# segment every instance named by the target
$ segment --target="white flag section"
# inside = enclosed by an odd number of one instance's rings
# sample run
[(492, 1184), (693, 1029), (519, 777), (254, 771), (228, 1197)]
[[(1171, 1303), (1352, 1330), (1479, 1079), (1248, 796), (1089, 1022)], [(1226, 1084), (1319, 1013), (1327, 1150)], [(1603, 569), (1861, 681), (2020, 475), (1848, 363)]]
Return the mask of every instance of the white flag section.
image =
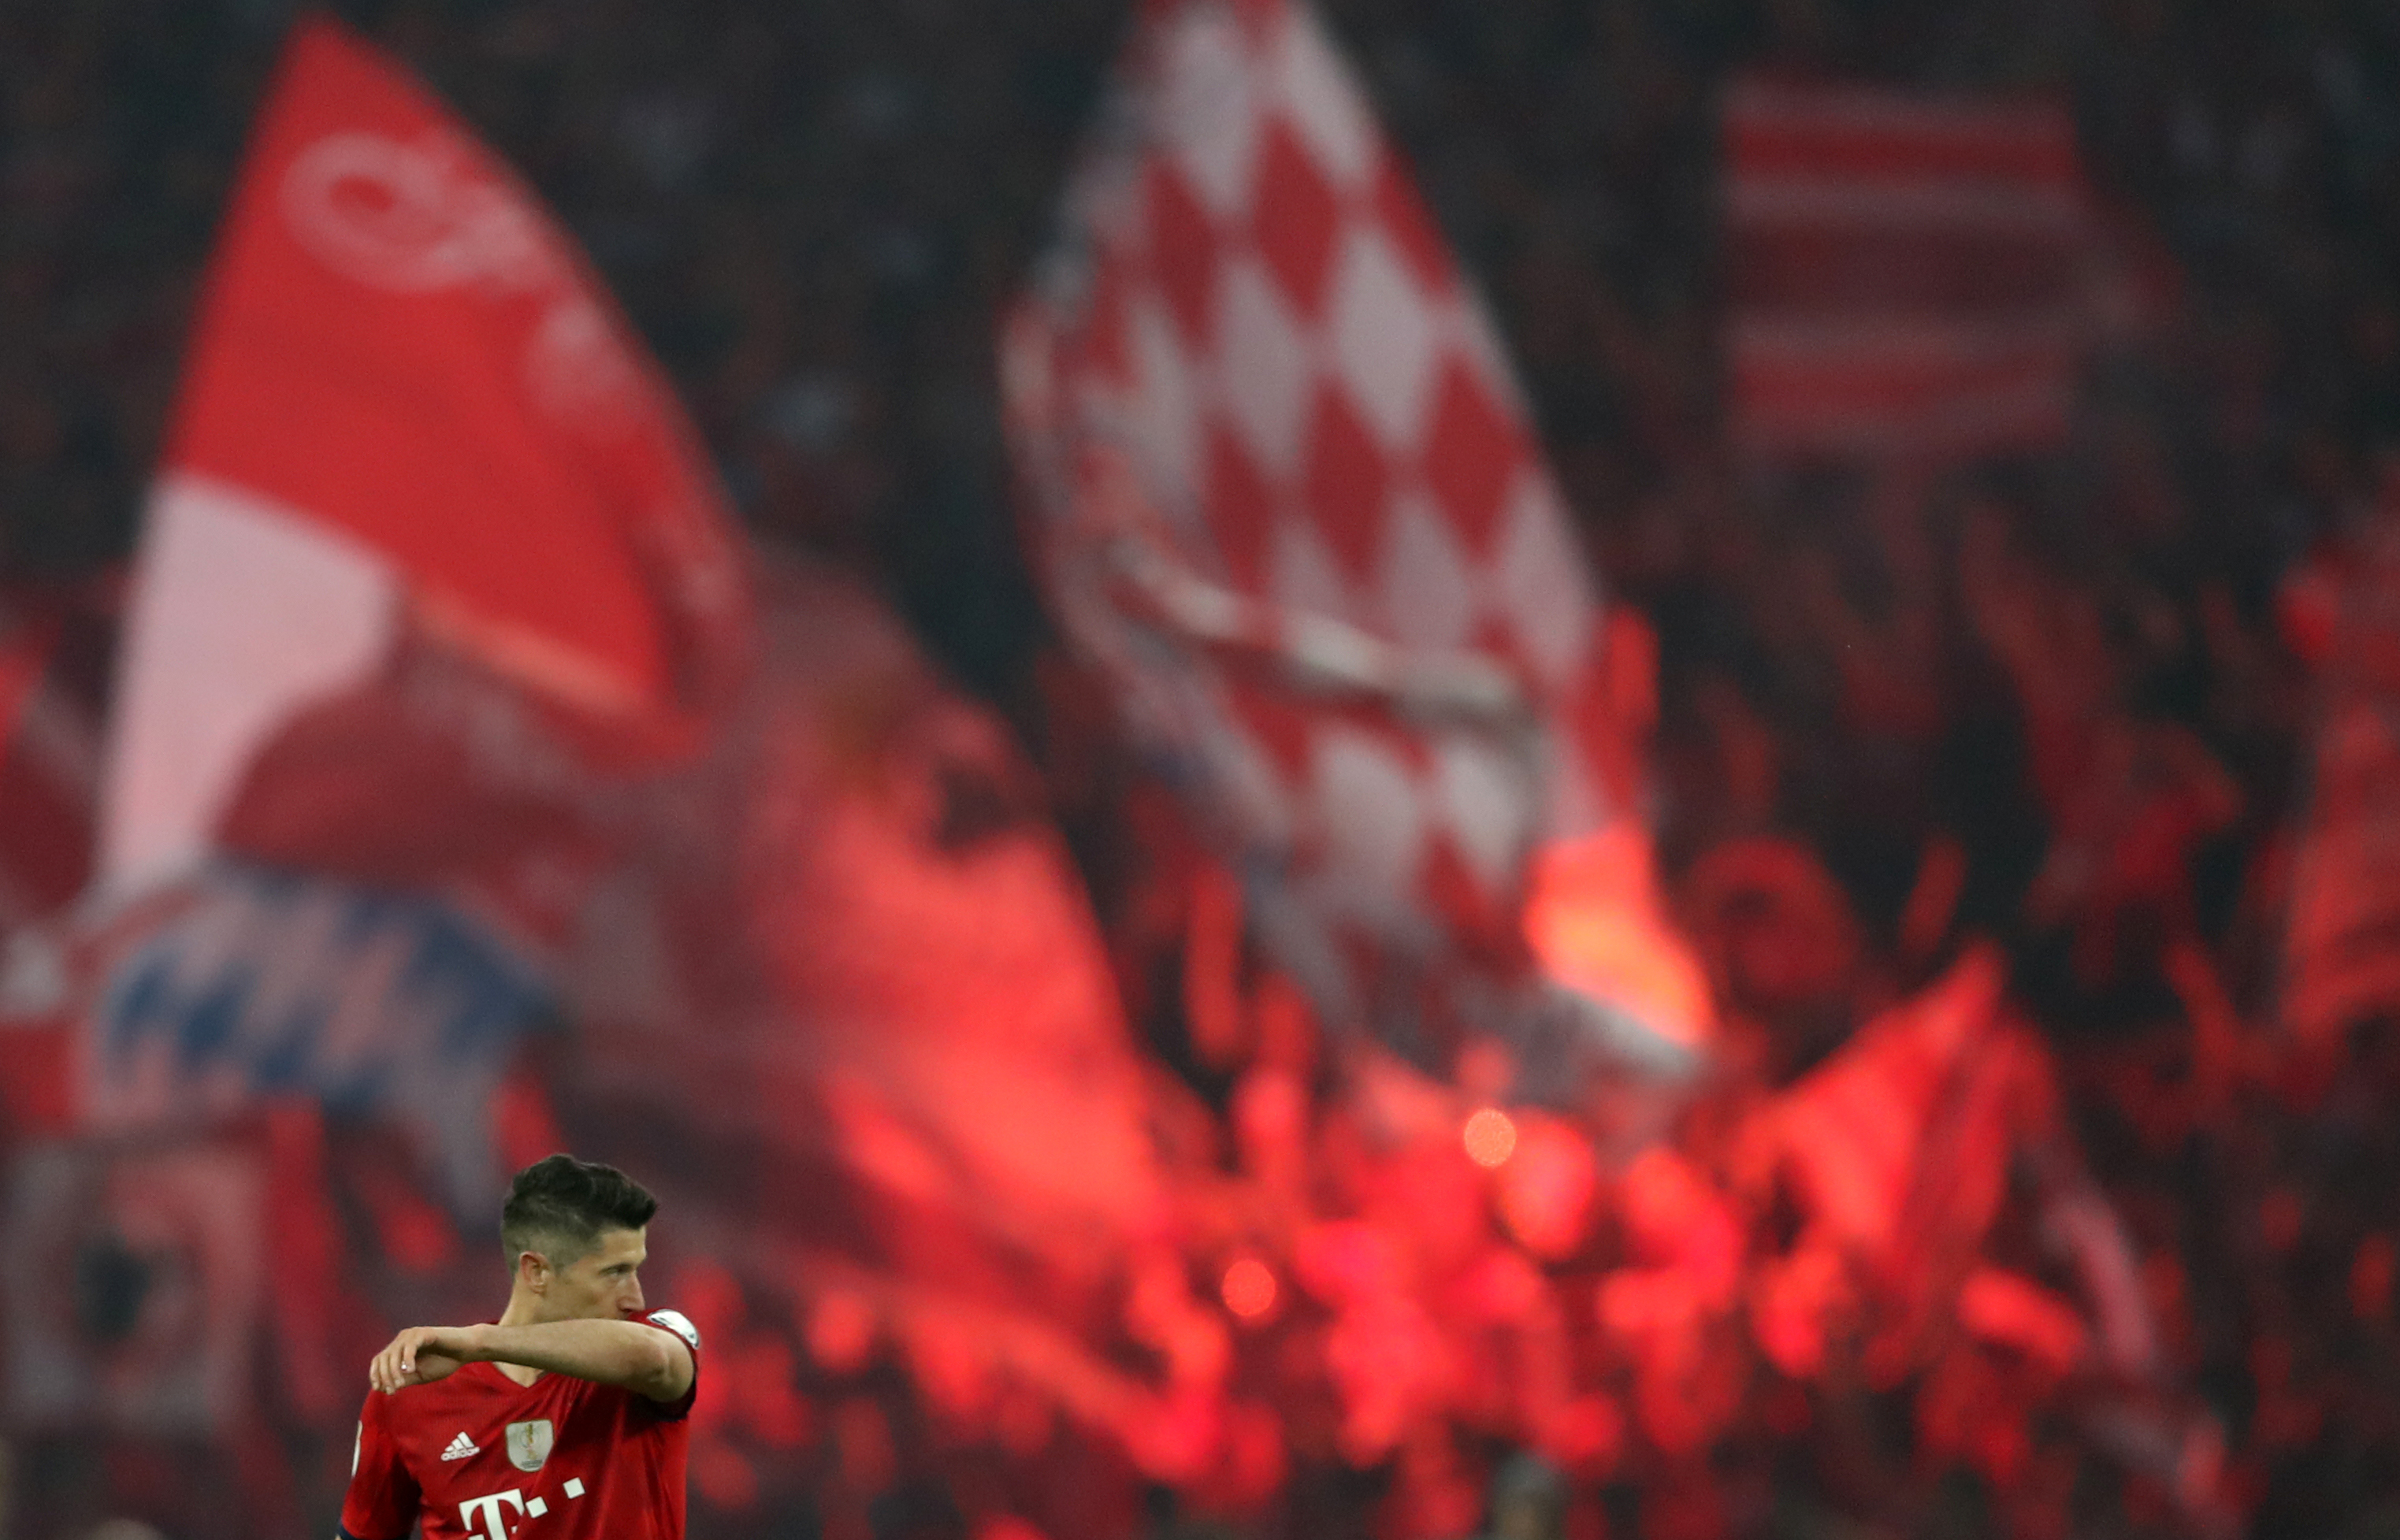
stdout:
[[(1036, 561), (1056, 613), (1114, 684), (1126, 730), (1187, 789), (1200, 825), (1244, 876), (1264, 936), (1329, 1017), (1437, 1066), (1466, 1035), (1508, 1041), (1536, 1094), (1559, 1096), (1595, 1058), (1677, 1061), (1706, 1018), (1698, 983), (1650, 910), (1646, 840), (1620, 838), (1638, 793), (1602, 667), (1608, 620), (1494, 335), (1328, 34), (1305, 5), (1191, 3), (1149, 9), (1095, 147), (1069, 193), (1062, 243), (1002, 343), (1012, 443), (1031, 497)], [(1668, 961), (1633, 988), (1562, 991), (1543, 979), (1520, 920), (1535, 852), (1603, 836), (1642, 871), (1581, 891), (1642, 944), (1615, 950)]]
[(401, 587), (389, 565), (342, 531), (241, 488), (196, 477), (169, 475), (154, 493), (124, 645), (116, 735), (107, 770), (98, 876), (108, 891), (138, 891), (189, 868), (205, 856), (239, 777), (261, 744), (303, 707), (362, 681), (389, 652), (401, 617)]

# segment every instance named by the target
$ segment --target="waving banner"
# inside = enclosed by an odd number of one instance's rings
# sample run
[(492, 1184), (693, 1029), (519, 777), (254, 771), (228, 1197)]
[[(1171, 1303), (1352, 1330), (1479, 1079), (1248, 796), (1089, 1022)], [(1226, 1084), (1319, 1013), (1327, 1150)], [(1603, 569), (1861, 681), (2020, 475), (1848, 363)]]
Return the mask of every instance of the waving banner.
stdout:
[(1942, 459), (2037, 448), (2063, 442), (2091, 329), (2093, 269), (2100, 231), (2080, 165), (2072, 117), (2064, 102), (1930, 97), (1857, 85), (1794, 84), (1750, 76), (1736, 80), (1725, 99), (1727, 343), (1735, 440), (1754, 455), (1833, 455)]
[[(1183, 787), (1202, 829), (1244, 876), (1264, 937), (1329, 1017), (1439, 1065), (1468, 1032), (1512, 1043), (1530, 1088), (1560, 1096), (1594, 1057), (1676, 1060), (1696, 1036), (1701, 1009), (1687, 969), (1644, 994), (1547, 988), (1520, 919), (1536, 851), (1622, 826), (1634, 798), (1620, 691), (1603, 673), (1610, 625), (1493, 331), (1325, 30), (1305, 5), (1193, 3), (1148, 7), (1094, 146), (1069, 193), (1060, 246), (1004, 333), (1003, 373), (1012, 444), (1031, 498), (1030, 539), (1054, 610), (1114, 686), (1125, 731)], [(1645, 892), (1646, 870), (1575, 893)]]
[[(507, 684), (518, 710), (574, 727), (558, 738), (588, 760), (635, 764), (686, 751), (737, 675), (746, 609), (731, 523), (678, 410), (578, 253), (506, 170), (404, 75), (328, 20), (298, 29), (263, 113), (209, 279), (133, 579), (101, 838), (102, 880), (123, 893), (186, 866), (220, 843), (266, 754), (304, 712), (339, 702), (417, 723), (437, 717), (475, 772), (525, 779), (539, 772), (489, 747), (496, 729), (412, 662), (427, 651)], [(317, 793), (280, 792), (273, 854), (373, 870), (389, 852), (348, 850), (347, 814), (364, 799), (385, 799), (385, 825), (423, 802), (424, 764), (361, 756), (312, 766), (305, 753), (276, 767)]]

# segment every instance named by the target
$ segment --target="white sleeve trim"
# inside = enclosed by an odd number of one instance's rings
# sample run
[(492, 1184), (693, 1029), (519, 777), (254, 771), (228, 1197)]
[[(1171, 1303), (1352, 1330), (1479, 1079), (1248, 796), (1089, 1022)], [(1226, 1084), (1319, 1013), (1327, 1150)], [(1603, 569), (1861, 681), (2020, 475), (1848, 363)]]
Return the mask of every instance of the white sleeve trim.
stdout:
[(673, 1332), (684, 1340), (696, 1354), (701, 1345), (700, 1335), (695, 1326), (682, 1314), (671, 1309), (659, 1309), (649, 1313), (647, 1317), (650, 1323)]

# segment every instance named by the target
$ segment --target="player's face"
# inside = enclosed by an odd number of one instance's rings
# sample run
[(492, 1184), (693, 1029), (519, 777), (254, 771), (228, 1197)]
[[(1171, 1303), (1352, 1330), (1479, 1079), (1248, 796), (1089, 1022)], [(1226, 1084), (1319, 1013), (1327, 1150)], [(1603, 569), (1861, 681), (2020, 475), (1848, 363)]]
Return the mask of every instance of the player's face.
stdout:
[(595, 1248), (554, 1274), (549, 1300), (550, 1310), (557, 1319), (601, 1319), (630, 1318), (639, 1315), (645, 1303), (637, 1272), (647, 1258), (646, 1230), (611, 1229), (601, 1232)]

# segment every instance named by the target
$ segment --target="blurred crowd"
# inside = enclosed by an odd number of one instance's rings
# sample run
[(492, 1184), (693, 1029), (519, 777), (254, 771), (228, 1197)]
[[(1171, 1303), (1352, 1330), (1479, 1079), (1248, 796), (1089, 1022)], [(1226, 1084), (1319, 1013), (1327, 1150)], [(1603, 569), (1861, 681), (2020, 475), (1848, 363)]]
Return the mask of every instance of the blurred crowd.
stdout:
[[(2400, 416), (2400, 12), (2364, 1), (1343, 0), (1327, 7), (1469, 270), (1492, 299), (1610, 593), (1648, 618), (1660, 658), (1653, 817), (1671, 886), (1721, 991), (1731, 1071), (1685, 1113), (1701, 1146), (1725, 1099), (1791, 1082), (1989, 938), (2064, 1097), (2061, 1118), (2124, 1222), (2171, 1375), (2224, 1427), (2223, 1503), (2261, 1536), (2400, 1534), (2400, 1043), (2377, 1020), (2302, 1052), (2276, 1033), (2284, 909), (2333, 590), (2382, 502)], [(758, 529), (843, 561), (885, 587), (956, 675), (1001, 705), (1035, 743), (1163, 1076), (1156, 1121), (1194, 1167), (1240, 1170), (1212, 1259), (1234, 1315), (1282, 1318), (1271, 1273), (1238, 1274), (1240, 1234), (1285, 1228), (1317, 1302), (1357, 1297), (1459, 1166), (1386, 1179), (1328, 1127), (1283, 1138), (1329, 1082), (1300, 1009), (1252, 969), (1207, 865), (1185, 852), (1049, 645), (1019, 563), (993, 402), (992, 315), (1024, 274), (1126, 11), (1116, 0), (762, 4), (757, 0), (360, 0), (337, 7), (420, 69), (562, 212), (681, 385), (739, 504)], [(1917, 85), (2069, 94), (2094, 184), (2156, 246), (2146, 321), (2093, 361), (2071, 443), (2000, 465), (1741, 465), (1724, 451), (1717, 338), (1714, 92), (1730, 70), (1760, 67)], [(183, 318), (287, 7), (276, 0), (0, 0), (0, 565), (13, 580), (75, 579), (124, 555), (175, 377)], [(1227, 1510), (1278, 1515), (1261, 1533), (1549, 1535), (2171, 1533), (2194, 1521), (2155, 1490), (2041, 1426), (2020, 1451), (1936, 1450), (1934, 1402), (2011, 1405), (2007, 1388), (1956, 1381), (1799, 1393), (1728, 1349), (1730, 1385), (1685, 1365), (1621, 1427), (1612, 1402), (1568, 1405), (1546, 1458), (1416, 1428), (1400, 1390), (1386, 1428), (1287, 1404), (1283, 1434), (1228, 1436)], [(824, 1530), (890, 1537), (960, 1532), (981, 1469), (932, 1433), (900, 1447), (855, 1379), (828, 1404), (833, 1491), (863, 1490)], [(1331, 1369), (1252, 1364), (1262, 1394), (1331, 1377), (1411, 1383), (1413, 1321), (1396, 1300), (1248, 1340), (1311, 1343)], [(1456, 1306), (1542, 1354), (1539, 1273), (1462, 1232)], [(1688, 1171), (1652, 1165), (1612, 1190), (1633, 1220), (1561, 1261), (1601, 1273), (1643, 1248), (1640, 1201), (1664, 1206), (1676, 1266), (1719, 1244), (1677, 1192)], [(1338, 1189), (1347, 1228), (1263, 1211)], [(1138, 1520), (1162, 1535), (1196, 1527), (1162, 1496)], [(1529, 1238), (1466, 1197), (1460, 1225)]]

